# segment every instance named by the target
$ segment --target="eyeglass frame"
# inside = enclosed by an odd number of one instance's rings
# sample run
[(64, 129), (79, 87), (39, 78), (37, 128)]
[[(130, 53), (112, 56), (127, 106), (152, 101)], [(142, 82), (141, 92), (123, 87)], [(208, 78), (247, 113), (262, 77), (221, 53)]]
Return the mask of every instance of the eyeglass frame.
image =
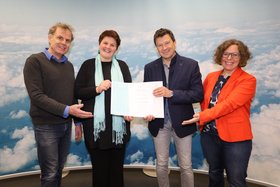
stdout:
[(225, 52), (222, 54), (222, 58), (229, 58), (229, 56), (234, 59), (237, 59), (242, 55), (238, 52), (231, 53), (229, 52)]

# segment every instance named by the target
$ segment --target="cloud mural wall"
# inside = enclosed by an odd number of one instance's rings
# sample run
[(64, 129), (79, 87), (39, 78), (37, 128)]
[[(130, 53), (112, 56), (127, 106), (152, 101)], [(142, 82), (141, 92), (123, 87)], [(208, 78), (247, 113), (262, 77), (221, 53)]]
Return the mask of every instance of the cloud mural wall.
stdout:
[[(198, 61), (204, 79), (207, 73), (219, 69), (212, 62), (213, 52), (217, 45), (226, 39), (235, 38), (242, 40), (248, 45), (252, 52), (254, 57), (245, 70), (257, 77), (257, 93), (253, 103), (251, 119), (254, 136), (253, 143), (253, 149), (248, 170), (248, 177), (254, 179), (280, 185), (280, 147), (279, 143), (280, 125), (280, 40), (279, 36), (280, 24), (280, 14), (278, 10), (280, 6), (280, 1), (274, 0), (249, 0), (245, 1), (237, 0), (214, 0), (210, 2), (206, 0), (193, 1), (189, 0), (155, 0), (151, 2), (149, 0), (135, 1), (123, 0), (119, 1), (107, 0), (102, 1), (92, 0), (75, 1), (69, 0), (38, 2), (34, 0), (23, 1), (19, 0), (11, 0), (7, 1), (0, 1), (0, 157), (0, 175), (35, 170), (39, 169), (37, 161), (36, 150), (32, 125), (28, 112), (29, 108), (29, 100), (24, 86), (22, 71), (25, 60), (30, 54), (42, 51), (47, 45), (47, 33), (50, 26), (59, 21), (66, 22), (72, 25), (75, 29), (75, 37), (74, 44), (69, 54), (69, 58), (74, 65), (76, 73), (84, 60), (91, 58), (97, 54), (98, 36), (104, 29), (114, 29), (118, 31), (122, 40), (121, 46), (117, 56), (127, 62), (130, 68), (135, 83), (143, 80), (143, 66), (158, 57), (153, 42), (153, 32), (160, 27), (168, 27), (174, 32), (177, 42), (177, 52), (182, 55), (192, 57)], [(125, 158), (125, 164), (142, 164), (155, 165), (155, 155), (151, 137), (144, 121), (140, 119), (136, 119), (131, 127), (132, 135)], [(68, 159), (67, 166), (78, 166), (91, 164), (83, 143), (75, 143), (73, 136), (71, 150)], [(199, 134), (194, 136), (193, 151), (193, 161), (195, 169), (205, 169), (205, 164), (199, 143)], [(176, 152), (173, 145), (171, 145), (170, 166), (176, 166), (177, 162)]]

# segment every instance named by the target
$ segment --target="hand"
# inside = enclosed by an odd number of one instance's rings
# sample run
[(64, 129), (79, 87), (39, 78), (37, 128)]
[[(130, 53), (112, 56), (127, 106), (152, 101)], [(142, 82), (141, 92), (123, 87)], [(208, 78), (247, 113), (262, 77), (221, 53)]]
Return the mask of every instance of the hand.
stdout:
[(84, 111), (80, 109), (83, 107), (83, 104), (75, 104), (70, 106), (69, 114), (73, 116), (75, 116), (81, 118), (89, 118), (93, 117), (93, 114), (90, 112)]
[(83, 133), (82, 128), (82, 126), (80, 125), (76, 126), (75, 127), (75, 141), (77, 142), (81, 141), (82, 137), (82, 131)]
[(186, 120), (185, 119), (182, 123), (182, 125), (186, 125), (195, 123), (199, 121), (200, 117), (199, 118), (199, 113), (195, 113), (197, 114), (194, 114), (192, 119)]
[(144, 117), (144, 120), (149, 121), (149, 122), (155, 119), (156, 118), (152, 115), (147, 115), (149, 116)]
[(131, 116), (124, 116), (124, 119), (129, 122), (133, 120), (133, 117)]
[(153, 92), (153, 95), (156, 97), (165, 97), (169, 98), (172, 97), (172, 91), (167, 88), (163, 86), (161, 87), (156, 88)]
[(100, 93), (107, 90), (111, 88), (111, 81), (109, 80), (105, 80), (103, 81), (99, 84), (100, 85), (96, 87), (96, 92), (99, 93)]

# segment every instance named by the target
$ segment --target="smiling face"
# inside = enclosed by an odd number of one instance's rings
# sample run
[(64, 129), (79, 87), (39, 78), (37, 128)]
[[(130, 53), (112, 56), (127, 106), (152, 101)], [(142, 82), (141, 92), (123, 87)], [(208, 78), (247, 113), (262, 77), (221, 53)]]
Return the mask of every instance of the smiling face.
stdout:
[(103, 38), (99, 45), (100, 55), (101, 61), (106, 62), (111, 62), (113, 57), (113, 56), (117, 50), (117, 45), (116, 41), (113, 37), (109, 37), (107, 36)]
[(159, 55), (163, 58), (164, 61), (171, 61), (171, 59), (175, 56), (176, 52), (176, 41), (173, 41), (171, 38), (168, 34), (165, 35), (161, 37), (158, 37), (155, 41), (157, 50), (158, 50)]
[(231, 45), (225, 50), (222, 56), (221, 63), (224, 69), (223, 71), (228, 74), (232, 74), (237, 67), (238, 67), (240, 60), (240, 54), (237, 45)]
[(72, 34), (70, 30), (65, 29), (58, 27), (54, 33), (55, 34), (50, 34), (48, 35), (49, 47), (48, 51), (54, 56), (58, 59), (59, 59), (68, 52), (69, 49), (72, 41)]

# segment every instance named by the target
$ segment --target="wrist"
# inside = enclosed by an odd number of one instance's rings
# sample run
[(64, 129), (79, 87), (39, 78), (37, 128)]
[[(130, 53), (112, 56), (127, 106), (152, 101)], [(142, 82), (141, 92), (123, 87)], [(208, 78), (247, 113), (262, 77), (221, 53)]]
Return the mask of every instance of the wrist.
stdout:
[(96, 93), (100, 94), (98, 93), (100, 93), (99, 90), (99, 86), (96, 86)]

